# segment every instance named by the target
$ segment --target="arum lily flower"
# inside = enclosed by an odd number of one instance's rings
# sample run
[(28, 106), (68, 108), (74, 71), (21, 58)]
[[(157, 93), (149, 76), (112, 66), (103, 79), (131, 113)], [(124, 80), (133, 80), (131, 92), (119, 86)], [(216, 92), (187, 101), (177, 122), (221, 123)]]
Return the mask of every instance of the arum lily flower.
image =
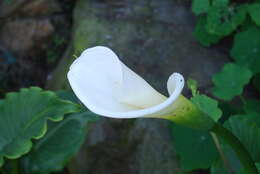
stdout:
[(191, 102), (181, 95), (182, 90), (184, 86), (184, 79), (182, 75), (178, 73), (174, 73), (168, 78), (167, 86), (169, 97), (167, 97), (161, 94), (153, 88), (141, 77), (126, 66), (111, 49), (101, 46), (97, 46), (85, 50), (72, 64), (68, 73), (68, 79), (72, 89), (76, 95), (85, 106), (93, 112), (106, 117), (117, 118), (136, 118), (143, 117), (168, 119), (181, 124), (191, 127), (206, 129), (209, 129), (213, 124), (212, 120), (202, 114)]
[(137, 118), (141, 117), (160, 118), (167, 119), (176, 123), (192, 128), (210, 131), (220, 137), (233, 148), (244, 167), (247, 173), (248, 174), (258, 174), (255, 164), (250, 155), (239, 140), (229, 131), (219, 124), (214, 122), (211, 118), (203, 113), (198, 109), (187, 99), (181, 95), (182, 90), (184, 86), (184, 79), (182, 75), (178, 73), (173, 73), (168, 80), (167, 85), (169, 96), (169, 98), (161, 94), (153, 88), (142, 78), (122, 63), (115, 53), (109, 48), (101, 46), (86, 49), (72, 64), (68, 73), (68, 80), (74, 92), (84, 105), (95, 113), (106, 117), (117, 118)]

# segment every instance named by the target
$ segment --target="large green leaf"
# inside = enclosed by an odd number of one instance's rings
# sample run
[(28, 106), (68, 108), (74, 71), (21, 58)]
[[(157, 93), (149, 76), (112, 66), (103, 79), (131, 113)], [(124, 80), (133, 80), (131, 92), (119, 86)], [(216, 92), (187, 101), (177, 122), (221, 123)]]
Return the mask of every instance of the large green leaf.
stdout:
[(247, 9), (253, 21), (259, 26), (260, 26), (260, 3), (255, 3), (248, 5), (248, 8)]
[(54, 121), (59, 121), (63, 119), (64, 114), (75, 112), (79, 111), (79, 106), (71, 102), (59, 99), (56, 94), (50, 91), (43, 91), (42, 89), (35, 87), (30, 87), (32, 88), (21, 89), (20, 92), (12, 92), (7, 94), (5, 99), (0, 105), (0, 159), (1, 165), (3, 164), (3, 160), (2, 160), (4, 156), (8, 158), (13, 159), (17, 158), (26, 153), (31, 149), (32, 145), (31, 138), (37, 139), (41, 138), (46, 132), (47, 128), (46, 122), (48, 119)]
[(208, 10), (210, 6), (210, 4), (209, 0), (193, 0), (192, 3), (192, 9), (193, 13), (195, 13), (197, 15), (204, 13), (206, 13)]
[(221, 36), (225, 36), (228, 35), (234, 31), (239, 25), (243, 23), (246, 18), (246, 10), (245, 6), (212, 6), (209, 11), (208, 13), (207, 20), (206, 29), (208, 33)]
[(208, 132), (200, 131), (195, 130), (174, 124), (171, 124), (173, 138), (173, 142), (178, 155), (180, 156), (181, 167), (185, 170), (189, 171), (189, 170), (205, 168), (209, 168), (213, 162), (217, 159), (218, 155), (218, 153), (215, 147), (215, 145), (212, 139), (212, 138)]
[(250, 153), (255, 162), (260, 162), (260, 115), (255, 113), (249, 113), (251, 114), (243, 115), (237, 115), (233, 116), (226, 122), (225, 123), (225, 127), (232, 131), (232, 132), (243, 144)]
[(233, 46), (231, 50), (231, 55), (236, 62), (240, 65), (246, 67), (247, 67), (255, 74), (260, 72), (260, 29), (259, 29), (255, 27), (252, 27), (244, 31), (236, 34), (235, 37)]
[(81, 145), (84, 141), (86, 136), (88, 123), (97, 120), (97, 117), (92, 112), (86, 111), (87, 112), (73, 114), (62, 121), (51, 126), (47, 133), (43, 138), (36, 142), (31, 152), (27, 156), (23, 158), (23, 166), (26, 172), (26, 173), (30, 174), (39, 173), (43, 174), (47, 173), (61, 170), (68, 161), (79, 149)]
[(213, 82), (215, 86), (214, 87), (212, 91), (215, 96), (220, 98), (224, 100), (231, 100), (233, 97), (241, 94), (245, 85), (249, 82), (252, 75), (252, 74), (247, 68), (241, 67), (235, 64), (231, 63), (227, 64), (225, 64), (222, 70), (218, 73), (213, 76)]
[(205, 95), (197, 95), (193, 97), (192, 96), (191, 100), (200, 110), (212, 118), (214, 121), (218, 121), (222, 114), (222, 112), (218, 107), (218, 102), (215, 100)]
[(211, 46), (209, 45), (214, 44), (218, 42), (222, 37), (218, 35), (208, 33), (205, 27), (206, 25), (206, 16), (200, 16), (198, 19), (197, 23), (196, 24), (195, 30), (193, 34), (196, 39), (204, 46)]

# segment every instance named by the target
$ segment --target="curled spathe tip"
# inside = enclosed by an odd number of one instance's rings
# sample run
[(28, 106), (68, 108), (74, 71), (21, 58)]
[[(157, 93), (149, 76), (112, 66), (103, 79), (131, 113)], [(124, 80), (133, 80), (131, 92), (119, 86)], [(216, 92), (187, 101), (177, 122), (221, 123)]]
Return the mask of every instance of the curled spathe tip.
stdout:
[(169, 78), (167, 82), (167, 86), (169, 97), (167, 97), (161, 94), (153, 88), (141, 77), (126, 66), (111, 49), (103, 46), (97, 46), (85, 50), (81, 55), (81, 56), (74, 61), (71, 66), (67, 76), (70, 84), (75, 94), (85, 106), (95, 113), (106, 117), (119, 118), (157, 117), (168, 115), (175, 109), (174, 105), (181, 93), (184, 86), (184, 79), (182, 75), (178, 73), (173, 73)]

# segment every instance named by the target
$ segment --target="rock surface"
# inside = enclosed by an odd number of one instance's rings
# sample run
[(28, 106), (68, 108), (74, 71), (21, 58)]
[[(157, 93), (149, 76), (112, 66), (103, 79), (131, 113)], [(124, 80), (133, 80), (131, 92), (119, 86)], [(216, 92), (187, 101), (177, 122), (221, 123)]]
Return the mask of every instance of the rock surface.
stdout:
[[(103, 45), (111, 47), (119, 56), (124, 63), (143, 77), (158, 90), (167, 95), (166, 85), (167, 79), (172, 72), (181, 72), (186, 78), (190, 77), (196, 79), (199, 83), (200, 88), (207, 92), (211, 84), (211, 76), (220, 69), (224, 62), (228, 60), (227, 56), (216, 48), (203, 48), (195, 39), (192, 33), (194, 29), (195, 19), (190, 10), (189, 3), (184, 1), (170, 0), (159, 1), (157, 0), (134, 0), (92, 1), (78, 0), (76, 6), (74, 16), (74, 38), (73, 42), (74, 50), (74, 54), (79, 55), (81, 51), (88, 47), (99, 45)], [(90, 174), (115, 174), (119, 173), (130, 174), (171, 174), (179, 171), (179, 167), (172, 143), (167, 121), (148, 119), (126, 120), (116, 120), (104, 118), (93, 126), (89, 133), (88, 139), (82, 149), (78, 154), (70, 165), (70, 170), (77, 174), (89, 173)]]
[(24, 16), (46, 15), (48, 15), (54, 12), (60, 11), (60, 9), (56, 1), (54, 0), (4, 0), (0, 1), (0, 19), (2, 18), (11, 17), (15, 15)]
[(193, 36), (195, 20), (187, 4), (178, 2), (171, 0), (158, 1), (154, 0), (143, 0), (141, 1), (107, 1), (111, 3), (104, 3), (92, 1), (91, 2), (79, 1), (75, 10), (75, 36), (74, 40), (75, 50), (78, 54), (87, 47), (98, 45), (105, 45), (110, 47), (118, 54), (122, 61), (150, 82), (156, 88), (167, 94), (166, 87), (166, 82), (170, 74), (174, 72), (179, 72), (183, 74), (185, 78), (191, 77), (198, 80), (200, 86), (206, 88), (211, 84), (210, 78), (222, 65), (225, 60), (227, 60), (227, 56), (217, 50), (212, 48), (208, 49), (201, 46)]
[(0, 96), (2, 96), (5, 92), (17, 90), (22, 87), (37, 86), (44, 87), (48, 73), (57, 61), (63, 52), (70, 37), (71, 25), (71, 10), (64, 6), (66, 5), (70, 7), (73, 3), (68, 3), (69, 0), (60, 1), (56, 0), (0, 0)]
[(7, 0), (4, 0), (0, 1), (0, 19), (6, 17), (10, 16), (11, 15), (18, 9), (25, 4), (27, 0), (12, 0), (14, 1)]
[(46, 48), (47, 47), (46, 43), (54, 31), (54, 27), (48, 19), (25, 19), (21, 20), (22, 19), (18, 20), (8, 21), (2, 28), (0, 35), (0, 44), (7, 49), (17, 54), (21, 57), (24, 55), (28, 55), (28, 51), (29, 52), (33, 53), (33, 50), (36, 46), (42, 49)]

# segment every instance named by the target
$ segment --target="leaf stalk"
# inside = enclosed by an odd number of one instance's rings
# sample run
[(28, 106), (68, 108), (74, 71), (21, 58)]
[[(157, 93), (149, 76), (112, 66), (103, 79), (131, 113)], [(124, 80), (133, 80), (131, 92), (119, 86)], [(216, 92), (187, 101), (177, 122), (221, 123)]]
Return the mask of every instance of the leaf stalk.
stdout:
[(246, 173), (249, 174), (259, 174), (259, 173), (253, 160), (251, 157), (251, 156), (244, 146), (239, 140), (238, 138), (231, 133), (228, 129), (224, 128), (221, 124), (217, 123), (212, 127), (211, 132), (215, 133), (218, 137), (224, 140), (227, 144), (231, 146), (243, 166)]

